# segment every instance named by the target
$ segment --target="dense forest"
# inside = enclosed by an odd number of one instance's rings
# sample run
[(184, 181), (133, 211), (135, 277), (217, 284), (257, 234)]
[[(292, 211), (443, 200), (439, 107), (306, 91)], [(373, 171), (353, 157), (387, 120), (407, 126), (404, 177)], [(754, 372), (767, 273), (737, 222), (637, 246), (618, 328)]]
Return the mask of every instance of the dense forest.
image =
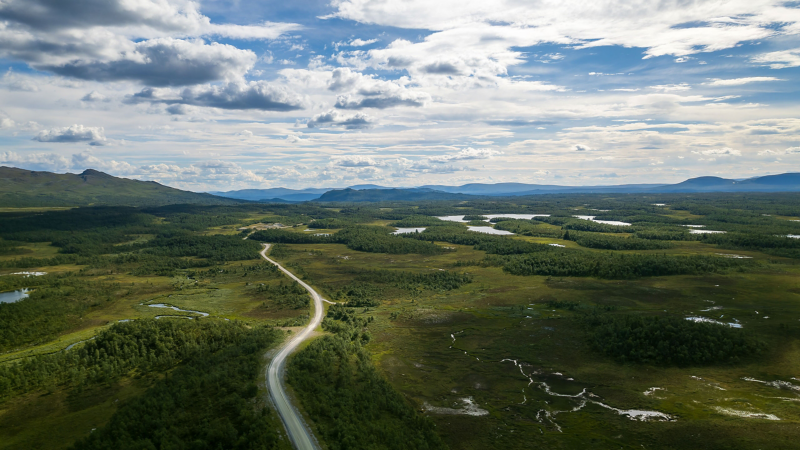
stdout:
[(590, 342), (594, 348), (622, 362), (638, 363), (656, 365), (675, 365), (680, 366), (738, 362), (742, 358), (757, 354), (763, 349), (763, 344), (749, 336), (745, 331), (727, 326), (686, 320), (680, 317), (619, 315), (591, 315), (585, 320), (591, 329)]
[[(158, 332), (153, 333), (151, 323), (129, 325), (142, 328), (143, 335), (138, 336), (135, 329), (122, 329), (116, 335), (128, 337), (124, 340), (104, 338), (104, 347), (94, 349), (94, 354), (104, 357), (103, 349), (124, 361), (140, 361), (145, 364), (176, 362), (182, 360), (182, 364), (144, 394), (123, 404), (106, 425), (75, 444), (73, 449), (224, 449), (269, 449), (278, 447), (278, 423), (263, 401), (256, 403), (258, 388), (256, 384), (263, 351), (279, 339), (278, 330), (261, 327), (249, 329), (239, 324), (196, 325), (188, 321), (175, 328), (161, 325)], [(205, 332), (192, 333), (192, 325), (205, 328)], [(115, 364), (114, 358), (109, 358), (107, 365)], [(173, 338), (181, 344), (174, 345)], [(84, 358), (93, 356), (89, 352)]]
[(306, 411), (312, 419), (321, 437), (331, 450), (358, 449), (441, 449), (446, 448), (437, 434), (431, 421), (417, 412), (381, 375), (372, 363), (370, 356), (362, 345), (370, 340), (366, 328), (370, 320), (358, 316), (353, 310), (335, 304), (328, 312), (322, 327), (335, 334), (318, 338), (300, 352), (291, 360), (287, 370), (287, 379), (298, 394)]

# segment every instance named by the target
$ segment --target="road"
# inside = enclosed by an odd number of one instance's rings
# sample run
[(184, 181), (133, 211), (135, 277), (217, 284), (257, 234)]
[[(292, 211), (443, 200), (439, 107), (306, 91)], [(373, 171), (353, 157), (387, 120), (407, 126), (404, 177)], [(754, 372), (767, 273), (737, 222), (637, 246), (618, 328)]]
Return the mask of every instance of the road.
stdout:
[(283, 272), (298, 283), (308, 291), (314, 302), (314, 315), (309, 324), (292, 338), (278, 353), (271, 362), (268, 368), (266, 378), (267, 386), (272, 400), (284, 425), (290, 440), (297, 450), (319, 449), (315, 439), (295, 407), (291, 403), (286, 391), (283, 380), (286, 358), (304, 341), (309, 338), (311, 334), (321, 322), (323, 317), (323, 298), (312, 288), (275, 261), (265, 255), (271, 244), (263, 244), (264, 248), (260, 254), (266, 260), (275, 265)]

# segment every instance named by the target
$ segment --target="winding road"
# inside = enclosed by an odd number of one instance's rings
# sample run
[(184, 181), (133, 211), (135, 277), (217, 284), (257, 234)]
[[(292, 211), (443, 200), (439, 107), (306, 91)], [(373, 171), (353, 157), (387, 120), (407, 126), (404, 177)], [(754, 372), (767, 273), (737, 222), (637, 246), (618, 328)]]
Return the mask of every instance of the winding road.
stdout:
[(309, 292), (314, 302), (314, 315), (308, 325), (300, 332), (295, 335), (278, 353), (272, 360), (267, 370), (266, 381), (271, 398), (284, 425), (289, 438), (296, 449), (303, 450), (311, 449), (315, 450), (319, 448), (315, 439), (295, 407), (291, 403), (287, 395), (283, 381), (286, 359), (302, 342), (309, 338), (314, 329), (321, 324), (323, 316), (323, 299), (316, 291), (278, 263), (265, 255), (271, 244), (261, 244), (265, 246), (260, 254), (265, 260), (275, 265), (283, 272), (298, 283)]

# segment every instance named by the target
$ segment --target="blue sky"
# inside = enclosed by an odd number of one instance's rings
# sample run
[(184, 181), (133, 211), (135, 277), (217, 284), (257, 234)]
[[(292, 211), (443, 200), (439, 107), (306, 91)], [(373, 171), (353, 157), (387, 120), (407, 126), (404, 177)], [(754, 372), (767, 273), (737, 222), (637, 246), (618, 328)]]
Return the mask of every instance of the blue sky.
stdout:
[(279, 187), (335, 187), (366, 183), (396, 186), (482, 182), (519, 182), (570, 185), (675, 182), (703, 174), (739, 178), (800, 170), (800, 3), (768, 1), (602, 1), (458, 0), (425, 1), (349, 0), (289, 2), (282, 1), (88, 0), (78, 4), (53, 0), (3, 0), (0, 11), (0, 165), (73, 173), (90, 167), (123, 177), (151, 180), (195, 191)]

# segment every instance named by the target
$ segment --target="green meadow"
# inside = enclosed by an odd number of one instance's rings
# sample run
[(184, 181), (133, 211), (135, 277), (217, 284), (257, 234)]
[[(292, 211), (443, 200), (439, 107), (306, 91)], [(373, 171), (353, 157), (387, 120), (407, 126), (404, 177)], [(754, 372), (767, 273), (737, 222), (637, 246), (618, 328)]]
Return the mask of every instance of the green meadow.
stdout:
[[(108, 207), (49, 210), (4, 209), (0, 214), (0, 292), (29, 288), (29, 298), (0, 306), (0, 448), (86, 448), (130, 444), (113, 440), (122, 430), (159, 448), (181, 448), (193, 439), (224, 448), (285, 448), (289, 445), (260, 381), (272, 348), (309, 319), (309, 297), (258, 255), (263, 241), (274, 244), (270, 255), (333, 302), (316, 337), (289, 360), (289, 385), (305, 417), (325, 448), (793, 448), (800, 430), (800, 238), (800, 203), (795, 196), (778, 194), (672, 195), (651, 196), (605, 195), (540, 196), (506, 201), (210, 206)], [(177, 395), (193, 377), (207, 377), (209, 385), (233, 393), (229, 405), (251, 405), (245, 415), (238, 406), (215, 411), (200, 405), (222, 401), (222, 391), (200, 390), (187, 398)], [(197, 424), (154, 427), (137, 421), (144, 407)], [(547, 214), (533, 219), (500, 217), (481, 223), (506, 236), (469, 231), (484, 214)], [(394, 236), (395, 227), (421, 227), (425, 231)], [(444, 216), (468, 216), (469, 223), (438, 220)], [(234, 378), (225, 373), (230, 366), (241, 367)], [(47, 272), (40, 276), (13, 275), (20, 272)]]

